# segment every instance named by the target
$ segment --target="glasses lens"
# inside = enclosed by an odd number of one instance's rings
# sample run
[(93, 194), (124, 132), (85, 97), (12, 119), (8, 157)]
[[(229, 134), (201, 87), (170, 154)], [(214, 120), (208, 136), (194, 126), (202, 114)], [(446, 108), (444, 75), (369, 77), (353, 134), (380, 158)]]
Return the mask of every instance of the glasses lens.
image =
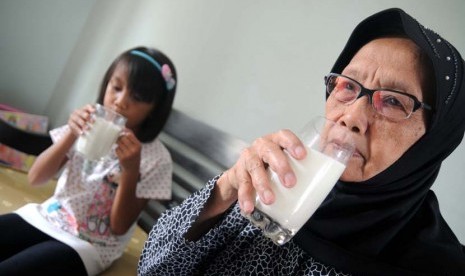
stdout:
[[(376, 111), (384, 116), (394, 120), (400, 120), (408, 118), (413, 112), (415, 104), (415, 100), (407, 95), (395, 91), (383, 90), (378, 90), (373, 93), (371, 97), (372, 105)], [(354, 102), (360, 94), (363, 88), (356, 82), (344, 76), (330, 74), (326, 79), (326, 85), (327, 93), (339, 101), (345, 103), (350, 104)]]
[(345, 103), (349, 103), (354, 101), (360, 93), (361, 89), (360, 85), (355, 82), (354, 81), (343, 76), (330, 75), (327, 80), (326, 86), (327, 90), (327, 93), (333, 96), (338, 100)]
[(412, 114), (414, 107), (414, 100), (410, 97), (406, 95), (397, 92), (391, 91), (385, 91), (381, 90), (374, 93), (372, 97), (373, 106), (377, 112), (385, 116), (390, 118), (399, 120), (407, 118)]

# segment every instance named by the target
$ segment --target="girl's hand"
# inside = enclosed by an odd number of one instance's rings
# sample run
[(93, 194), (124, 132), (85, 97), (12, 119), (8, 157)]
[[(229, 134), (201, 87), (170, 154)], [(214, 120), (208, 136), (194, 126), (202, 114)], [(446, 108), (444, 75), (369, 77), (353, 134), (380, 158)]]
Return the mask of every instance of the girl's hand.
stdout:
[(222, 199), (228, 201), (236, 199), (238, 200), (242, 212), (249, 214), (254, 210), (255, 194), (258, 194), (262, 202), (266, 204), (270, 204), (274, 202), (274, 195), (271, 189), (266, 168), (269, 167), (278, 175), (282, 183), (287, 187), (292, 187), (296, 182), (296, 178), (287, 160), (287, 158), (283, 150), (287, 150), (293, 157), (300, 160), (306, 156), (306, 150), (302, 143), (295, 134), (288, 130), (284, 130), (259, 138), (252, 143), (252, 145), (244, 150), (235, 165), (224, 173), (218, 181), (217, 186)]
[(132, 131), (128, 129), (125, 129), (120, 136), (117, 141), (116, 154), (118, 158), (123, 171), (134, 173), (139, 173), (140, 164), (141, 156), (141, 144)]
[(95, 107), (89, 104), (81, 108), (77, 109), (71, 113), (71, 114), (68, 120), (68, 125), (70, 128), (72, 134), (76, 137), (77, 137), (89, 129), (89, 123), (91, 123), (92, 116), (91, 116), (94, 111), (95, 113)]
[(136, 197), (137, 183), (139, 180), (139, 176), (141, 157), (141, 144), (132, 131), (128, 129), (125, 129), (120, 136), (117, 141), (116, 155), (118, 157), (121, 168), (121, 177), (111, 210), (110, 225), (112, 232), (117, 235), (121, 235), (127, 232), (130, 227), (137, 219), (142, 210), (148, 201), (146, 198), (140, 198)]

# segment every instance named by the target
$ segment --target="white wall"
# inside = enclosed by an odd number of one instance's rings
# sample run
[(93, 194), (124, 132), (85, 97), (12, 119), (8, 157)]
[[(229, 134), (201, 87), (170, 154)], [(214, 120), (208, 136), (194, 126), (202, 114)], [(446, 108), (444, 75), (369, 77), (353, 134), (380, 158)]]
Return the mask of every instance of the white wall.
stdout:
[[(34, 112), (49, 115), (53, 126), (65, 123), (70, 111), (85, 103), (94, 101), (103, 72), (116, 55), (128, 48), (143, 44), (160, 48), (172, 58), (176, 65), (179, 75), (178, 93), (175, 100), (175, 107), (197, 118), (250, 142), (257, 136), (285, 127), (296, 130), (311, 116), (322, 113), (324, 104), (323, 75), (328, 72), (356, 24), (367, 16), (382, 9), (395, 6), (403, 8), (424, 24), (432, 28), (451, 42), (465, 55), (465, 38), (463, 34), (465, 1), (460, 0), (438, 1), (391, 0), (327, 1), (305, 0), (286, 1), (276, 0), (199, 0), (195, 1), (169, 0), (67, 0), (0, 0), (0, 80), (0, 102), (7, 102)], [(461, 160), (465, 157), (465, 144), (462, 144), (443, 165), (439, 178), (435, 186), (444, 215), (463, 243), (465, 243), (465, 209), (460, 201), (465, 194), (465, 171)]]
[(83, 26), (92, 9), (95, 0), (64, 1), (56, 0), (0, 0), (0, 102), (5, 102), (24, 109), (34, 113), (46, 113), (46, 108), (56, 84), (66, 66), (70, 54), (80, 35)]

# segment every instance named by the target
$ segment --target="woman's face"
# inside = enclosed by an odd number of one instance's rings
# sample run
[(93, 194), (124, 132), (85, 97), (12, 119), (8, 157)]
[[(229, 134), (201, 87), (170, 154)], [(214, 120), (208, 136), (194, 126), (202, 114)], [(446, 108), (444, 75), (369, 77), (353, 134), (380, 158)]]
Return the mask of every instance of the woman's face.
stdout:
[[(424, 109), (419, 109), (408, 118), (400, 121), (393, 121), (377, 113), (372, 107), (368, 97), (364, 96), (358, 99), (352, 105), (347, 105), (336, 100), (333, 96), (329, 96), (326, 103), (326, 116), (349, 129), (353, 135), (356, 145), (356, 151), (349, 162), (341, 179), (345, 181), (356, 182), (367, 180), (386, 169), (402, 156), (425, 132)], [(360, 49), (343, 71), (342, 74), (358, 81), (365, 87), (370, 89), (387, 88), (408, 93), (415, 96), (423, 102), (422, 85), (426, 81), (419, 60), (418, 48), (411, 40), (404, 38), (379, 38), (368, 43)]]

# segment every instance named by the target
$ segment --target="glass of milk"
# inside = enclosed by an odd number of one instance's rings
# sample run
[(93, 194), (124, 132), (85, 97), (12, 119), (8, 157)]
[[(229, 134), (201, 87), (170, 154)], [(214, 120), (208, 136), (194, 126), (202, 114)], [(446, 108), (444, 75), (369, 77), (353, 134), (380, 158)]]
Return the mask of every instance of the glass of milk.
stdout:
[(78, 139), (76, 145), (76, 151), (84, 156), (87, 160), (98, 160), (106, 156), (110, 151), (120, 133), (124, 128), (126, 122), (126, 118), (120, 114), (102, 105), (96, 103), (95, 109), (97, 110), (91, 115), (93, 116), (91, 125), (89, 130), (82, 134)]
[(353, 140), (347, 128), (339, 125), (323, 117), (316, 117), (305, 126), (298, 136), (307, 148), (307, 155), (305, 159), (301, 160), (294, 159), (285, 151), (288, 156), (288, 160), (297, 178), (297, 183), (293, 188), (287, 188), (281, 183), (276, 173), (268, 168), (271, 187), (275, 195), (275, 202), (270, 205), (263, 204), (257, 195), (254, 211), (250, 215), (245, 215), (254, 225), (263, 230), (264, 235), (271, 239), (275, 244), (282, 245), (289, 241), (314, 213), (329, 193), (344, 171), (347, 163), (353, 153), (355, 148)]

